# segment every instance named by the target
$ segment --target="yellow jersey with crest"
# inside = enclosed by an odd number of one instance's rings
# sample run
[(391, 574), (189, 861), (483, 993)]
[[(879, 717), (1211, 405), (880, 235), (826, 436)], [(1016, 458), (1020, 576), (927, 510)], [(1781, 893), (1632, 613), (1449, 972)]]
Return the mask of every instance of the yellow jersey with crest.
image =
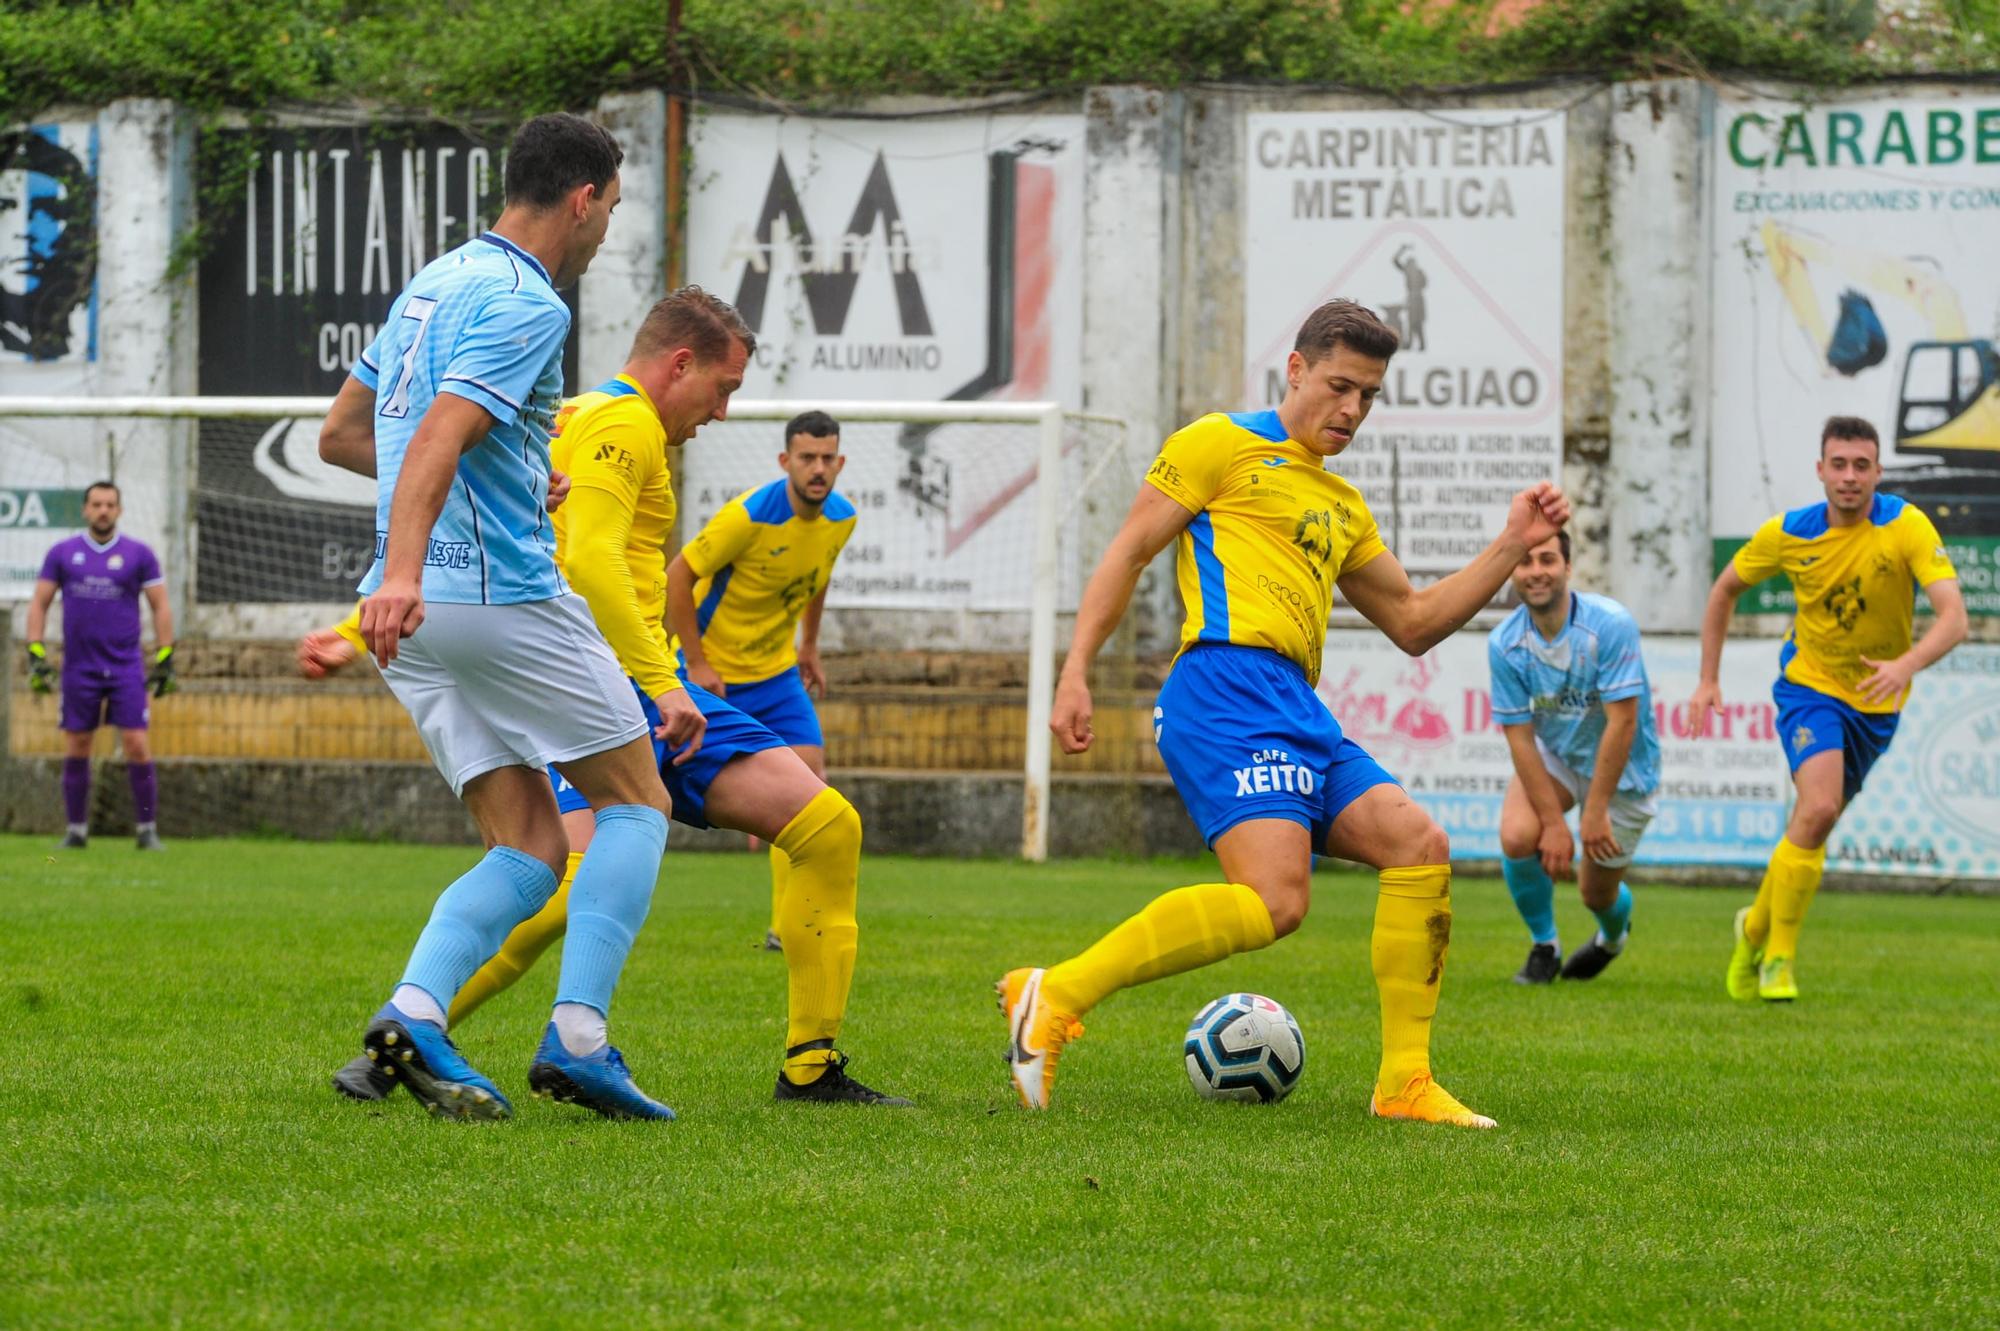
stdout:
[(571, 586), (589, 604), (594, 619), (627, 673), (654, 698), (680, 687), (665, 625), (666, 542), (677, 512), (667, 464), (667, 433), (651, 400), (633, 379), (623, 375), (570, 399), (556, 414), (550, 443), (551, 467), (570, 476), (571, 492), (553, 515), (558, 566)]
[(787, 478), (781, 478), (729, 500), (683, 549), (682, 556), (699, 580), (693, 590), (703, 653), (725, 684), (753, 683), (774, 677), (796, 665), (795, 629), (806, 607), (827, 585), (831, 572), (855, 525), (857, 512), (847, 498), (830, 490), (816, 517), (801, 516), (794, 508)]
[(1194, 515), (1178, 539), (1177, 576), (1186, 612), (1180, 650), (1203, 642), (1265, 648), (1293, 661), (1316, 684), (1337, 579), (1364, 566), (1386, 550), (1368, 506), (1353, 483), (1326, 469), (1324, 458), (1291, 439), (1276, 410), (1204, 416), (1168, 438), (1145, 480)]
[(1736, 554), (1732, 563), (1739, 576), (1750, 585), (1782, 573), (1792, 583), (1796, 600), (1795, 618), (1780, 651), (1781, 677), (1869, 713), (1888, 714), (1900, 711), (1908, 692), (1877, 702), (1868, 701), (1859, 688), (1874, 672), (1860, 658), (1884, 661), (1900, 656), (1911, 647), (1915, 588), (1958, 576), (1931, 521), (1919, 508), (1894, 495), (1876, 494), (1866, 519), (1850, 526), (1832, 527), (1825, 501), (1769, 518)]

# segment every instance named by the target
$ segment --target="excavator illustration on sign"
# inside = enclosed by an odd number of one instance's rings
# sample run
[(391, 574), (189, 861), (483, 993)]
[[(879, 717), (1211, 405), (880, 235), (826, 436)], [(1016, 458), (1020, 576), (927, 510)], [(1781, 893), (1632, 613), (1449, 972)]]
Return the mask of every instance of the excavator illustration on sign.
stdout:
[[(1834, 244), (1766, 221), (1760, 235), (1775, 278), (1797, 321), (1836, 372), (1851, 377), (1886, 360), (1891, 349), (1873, 300), (1894, 298), (1912, 308), (1928, 326), (1929, 337), (1909, 343), (1904, 355), (1892, 433), (1897, 455), (1929, 456), (1936, 461), (1891, 468), (1884, 487), (1922, 505), (1945, 535), (2000, 535), (2000, 351), (1992, 338), (1972, 335), (1956, 292), (1934, 265)], [(1814, 269), (1854, 284), (1842, 291), (1834, 321), (1829, 325), (1813, 283)]]

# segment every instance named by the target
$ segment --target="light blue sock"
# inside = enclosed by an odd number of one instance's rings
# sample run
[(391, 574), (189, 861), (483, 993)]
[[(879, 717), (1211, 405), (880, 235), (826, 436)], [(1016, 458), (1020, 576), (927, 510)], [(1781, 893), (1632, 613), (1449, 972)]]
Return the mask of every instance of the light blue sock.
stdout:
[(1621, 882), (1614, 902), (1608, 908), (1592, 911), (1598, 922), (1601, 938), (1610, 950), (1615, 951), (1621, 948), (1629, 926), (1633, 903), (1633, 895), (1627, 885)]
[(1520, 858), (1502, 858), (1503, 877), (1518, 909), (1536, 944), (1556, 943), (1558, 938), (1554, 914), (1554, 884), (1536, 855)]
[(631, 946), (646, 917), (667, 838), (667, 820), (661, 812), (643, 805), (616, 805), (597, 811), (593, 837), (572, 883), (556, 1004), (581, 1003), (608, 1015), (610, 1001)]
[(512, 928), (541, 909), (555, 892), (559, 880), (547, 865), (515, 848), (498, 845), (442, 893), (412, 953), (401, 983), (416, 986), (435, 998), (440, 1008), (445, 1008), (479, 967), (497, 953)]

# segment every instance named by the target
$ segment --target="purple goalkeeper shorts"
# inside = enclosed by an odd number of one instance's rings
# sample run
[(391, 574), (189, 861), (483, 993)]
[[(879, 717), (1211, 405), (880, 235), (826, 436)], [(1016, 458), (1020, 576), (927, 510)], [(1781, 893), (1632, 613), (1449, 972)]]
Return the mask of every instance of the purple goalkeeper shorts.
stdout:
[(149, 704), (146, 675), (142, 666), (136, 664), (124, 668), (63, 673), (61, 730), (73, 732), (90, 732), (104, 723), (123, 730), (146, 730), (149, 723)]

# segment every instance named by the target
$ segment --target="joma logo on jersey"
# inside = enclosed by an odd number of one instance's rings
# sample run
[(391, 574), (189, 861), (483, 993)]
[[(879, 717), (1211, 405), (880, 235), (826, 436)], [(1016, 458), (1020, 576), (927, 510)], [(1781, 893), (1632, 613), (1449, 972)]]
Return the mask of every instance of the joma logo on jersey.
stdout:
[(1288, 753), (1278, 750), (1262, 750), (1251, 754), (1251, 765), (1233, 770), (1236, 783), (1235, 797), (1240, 798), (1253, 794), (1282, 792), (1311, 795), (1317, 782), (1311, 769), (1293, 763)]

